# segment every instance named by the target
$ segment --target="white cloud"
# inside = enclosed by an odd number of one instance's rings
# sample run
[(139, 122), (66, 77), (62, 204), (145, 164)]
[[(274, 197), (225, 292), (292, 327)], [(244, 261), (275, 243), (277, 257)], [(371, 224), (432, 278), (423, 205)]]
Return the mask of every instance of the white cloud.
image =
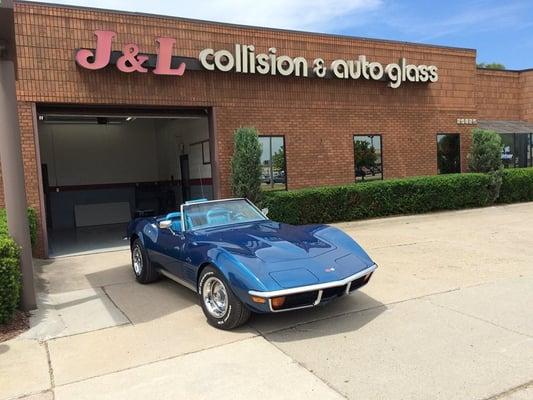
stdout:
[(382, 5), (383, 0), (257, 0), (200, 0), (176, 1), (168, 0), (153, 2), (137, 0), (126, 1), (122, 0), (50, 0), (50, 2), (74, 5), (167, 15), (240, 24), (300, 30), (323, 31), (334, 31), (341, 27), (360, 25), (361, 18), (367, 13), (374, 11)]

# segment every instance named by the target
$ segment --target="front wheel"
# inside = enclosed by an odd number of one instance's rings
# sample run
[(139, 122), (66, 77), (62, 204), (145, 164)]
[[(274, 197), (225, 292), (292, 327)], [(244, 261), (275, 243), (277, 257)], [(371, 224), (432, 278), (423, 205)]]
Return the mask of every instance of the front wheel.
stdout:
[(159, 272), (154, 268), (149, 259), (147, 255), (141, 240), (137, 238), (133, 243), (131, 248), (132, 258), (132, 267), (137, 281), (144, 284), (153, 282), (159, 278)]
[(227, 330), (233, 329), (245, 323), (250, 317), (250, 311), (235, 295), (227, 283), (222, 273), (213, 267), (209, 266), (202, 271), (199, 282), (199, 292), (202, 308), (209, 324), (217, 328)]

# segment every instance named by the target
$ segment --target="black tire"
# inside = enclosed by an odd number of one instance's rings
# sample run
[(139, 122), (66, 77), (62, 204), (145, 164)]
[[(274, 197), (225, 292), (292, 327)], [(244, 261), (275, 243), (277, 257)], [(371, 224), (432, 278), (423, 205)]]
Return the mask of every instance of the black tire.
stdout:
[[(147, 255), (144, 247), (140, 239), (136, 238), (134, 241), (131, 248), (132, 267), (136, 280), (141, 283), (144, 284), (150, 283), (156, 281), (159, 277), (159, 272), (154, 268)], [(136, 272), (135, 262), (135, 258), (138, 253), (139, 251), (141, 262), (140, 269)]]
[[(238, 327), (244, 324), (249, 318), (251, 314), (250, 310), (238, 299), (231, 289), (230, 285), (228, 285), (222, 273), (217, 269), (211, 266), (207, 266), (202, 272), (200, 276), (198, 288), (202, 308), (209, 324), (219, 329), (230, 330)], [(221, 283), (224, 287), (227, 298), (227, 306), (224, 314), (218, 317), (212, 314), (209, 310), (205, 300), (204, 299), (204, 288), (209, 282), (214, 280)]]

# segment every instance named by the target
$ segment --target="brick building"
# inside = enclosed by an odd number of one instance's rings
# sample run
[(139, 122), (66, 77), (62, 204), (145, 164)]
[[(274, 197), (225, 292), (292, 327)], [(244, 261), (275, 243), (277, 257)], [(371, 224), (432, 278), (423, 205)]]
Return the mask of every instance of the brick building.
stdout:
[[(132, 216), (163, 211), (190, 197), (230, 197), (229, 163), (233, 148), (233, 131), (240, 126), (255, 126), (260, 133), (263, 147), (263, 184), (267, 190), (351, 183), (355, 181), (466, 171), (471, 132), (475, 126), (500, 128), (506, 143), (505, 159), (508, 166), (531, 166), (533, 119), (533, 71), (496, 71), (476, 69), (476, 50), (242, 26), (167, 17), (23, 2), (14, 3), (18, 60), (17, 95), (28, 203), (37, 210), (41, 220), (37, 253), (42, 256), (89, 250), (104, 246), (100, 238), (119, 234), (110, 227), (121, 227)], [(97, 50), (95, 31), (114, 32), (108, 66), (92, 70), (75, 61), (80, 49)], [(376, 77), (343, 78), (334, 75), (333, 60), (358, 60), (361, 54), (374, 64)], [(438, 79), (422, 79), (423, 72), (405, 70), (409, 76), (395, 89), (385, 66), (402, 60), (416, 67), (437, 66)], [(271, 57), (275, 48), (277, 57), (289, 56), (265, 73), (238, 71), (238, 57), (249, 57), (249, 67), (259, 59), (258, 53)], [(173, 38), (171, 70), (185, 64), (184, 72), (154, 73), (164, 45), (158, 38)], [(149, 58), (142, 66), (120, 61), (135, 50), (127, 44), (135, 44), (140, 53)], [(328, 71), (323, 78), (313, 71), (315, 59), (322, 58)], [(371, 153), (370, 161), (360, 162), (355, 155)], [(94, 66), (98, 61), (93, 57), (85, 57), (85, 66)], [(249, 46), (244, 53), (237, 55), (236, 43)], [(228, 50), (216, 65), (216, 51), (223, 49)], [(341, 62), (336, 72), (343, 76), (347, 64)], [(203, 49), (212, 49), (204, 59), (199, 60)], [(296, 64), (296, 56), (308, 65)], [(109, 248), (120, 244), (109, 240)], [(236, 64), (231, 68), (228, 53)], [(4, 198), (0, 190), (0, 208)]]

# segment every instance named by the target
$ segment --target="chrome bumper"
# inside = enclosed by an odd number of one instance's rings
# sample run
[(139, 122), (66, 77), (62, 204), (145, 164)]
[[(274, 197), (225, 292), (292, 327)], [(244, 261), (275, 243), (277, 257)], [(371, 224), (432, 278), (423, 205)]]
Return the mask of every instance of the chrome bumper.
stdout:
[[(278, 290), (265, 292), (250, 290), (248, 295), (264, 298), (268, 300), (269, 306), (271, 312), (281, 312), (313, 307), (317, 305), (321, 302), (324, 290), (331, 288), (346, 286), (345, 294), (349, 294), (351, 284), (356, 280), (372, 273), (377, 267), (377, 263), (367, 268), (341, 280), (292, 288)], [(271, 298), (292, 295), (313, 291), (318, 291), (316, 299), (313, 304), (310, 304), (302, 306), (275, 310), (272, 306)]]

